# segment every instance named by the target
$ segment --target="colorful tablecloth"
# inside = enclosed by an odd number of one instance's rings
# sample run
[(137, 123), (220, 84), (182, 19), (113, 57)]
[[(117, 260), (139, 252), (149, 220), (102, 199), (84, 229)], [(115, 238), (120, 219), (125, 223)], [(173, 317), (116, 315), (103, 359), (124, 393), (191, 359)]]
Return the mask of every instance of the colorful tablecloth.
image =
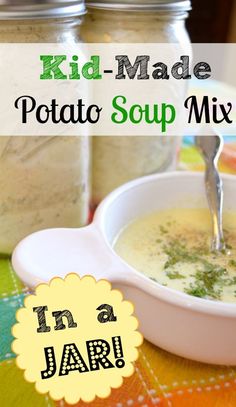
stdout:
[[(149, 406), (188, 407), (236, 407), (236, 367), (222, 367), (206, 365), (190, 361), (173, 355), (160, 349), (145, 341), (140, 350), (140, 356), (135, 366), (135, 374), (128, 379), (124, 379), (124, 384), (120, 389), (112, 390), (110, 397), (105, 400), (96, 400), (88, 405), (95, 407), (145, 407)], [(27, 289), (19, 280), (12, 269), (9, 259), (0, 259), (0, 407), (48, 407), (53, 406), (58, 407), (67, 405), (62, 401), (55, 403), (47, 397), (37, 394), (33, 385), (26, 382), (23, 377), (23, 372), (16, 367), (15, 356), (11, 350), (11, 327), (15, 321), (15, 311), (22, 306), (23, 300), (27, 293)], [(185, 138), (183, 147), (180, 154), (180, 169), (203, 170), (203, 162), (193, 146), (191, 138)], [(233, 154), (228, 151), (222, 156), (220, 167), (222, 171), (236, 173), (236, 161)], [(78, 407), (87, 406), (88, 404), (80, 402)]]

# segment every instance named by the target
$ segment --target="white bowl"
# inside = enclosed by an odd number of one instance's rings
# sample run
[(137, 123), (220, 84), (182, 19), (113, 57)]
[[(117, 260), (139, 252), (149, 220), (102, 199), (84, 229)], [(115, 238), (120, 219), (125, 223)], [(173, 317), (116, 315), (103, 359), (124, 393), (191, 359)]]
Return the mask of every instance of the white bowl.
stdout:
[[(140, 321), (140, 328), (146, 339), (166, 350), (184, 357), (203, 362), (227, 365), (236, 365), (236, 304), (213, 301), (197, 298), (175, 290), (162, 286), (146, 277), (124, 262), (112, 249), (112, 243), (118, 232), (131, 221), (140, 216), (155, 211), (172, 207), (191, 208), (207, 206), (203, 174), (187, 172), (174, 172), (144, 177), (128, 183), (122, 186), (110, 194), (100, 205), (96, 212), (93, 223), (85, 228), (77, 229), (51, 229), (38, 232), (31, 235), (18, 244), (13, 254), (12, 263), (17, 274), (28, 286), (33, 287), (42, 282), (47, 282), (56, 275), (62, 277), (71, 272), (76, 272), (80, 275), (91, 274), (97, 279), (106, 278), (123, 291), (126, 298), (134, 302), (137, 315)], [(224, 175), (224, 208), (228, 210), (235, 210), (236, 194), (236, 176)]]

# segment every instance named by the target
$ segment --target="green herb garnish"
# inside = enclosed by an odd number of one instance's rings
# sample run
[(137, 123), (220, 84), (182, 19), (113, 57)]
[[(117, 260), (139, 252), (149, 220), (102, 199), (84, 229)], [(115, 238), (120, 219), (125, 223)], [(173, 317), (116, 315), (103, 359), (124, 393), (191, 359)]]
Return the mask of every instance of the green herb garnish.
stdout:
[(167, 275), (169, 279), (182, 279), (186, 278), (185, 276), (181, 274), (177, 271), (167, 271), (166, 274)]
[(200, 257), (200, 256), (195, 253), (194, 249), (191, 254), (186, 247), (186, 243), (182, 243), (175, 239), (170, 241), (171, 242), (167, 245), (165, 244), (162, 249), (163, 249), (164, 253), (168, 256), (168, 259), (164, 266), (164, 270), (180, 262), (182, 262), (195, 263), (199, 261)]
[(160, 239), (156, 239), (156, 243), (162, 243), (162, 240)]
[[(229, 277), (227, 269), (211, 262), (205, 257), (210, 254), (207, 246), (203, 244), (193, 247), (190, 249), (187, 248), (187, 241), (182, 239), (181, 241), (175, 238), (169, 238), (169, 241), (163, 245), (162, 249), (168, 258), (164, 265), (164, 270), (166, 270), (166, 275), (171, 279), (182, 279), (187, 278), (176, 270), (175, 265), (183, 263), (189, 263), (196, 264), (197, 269), (195, 274), (191, 276), (196, 280), (183, 290), (189, 294), (201, 298), (216, 299), (220, 300), (224, 286), (236, 285), (236, 277), (230, 279)], [(236, 267), (236, 260), (230, 260), (229, 265)]]
[(159, 230), (160, 228), (160, 233), (163, 234), (167, 234), (168, 232), (168, 230), (162, 225), (160, 225)]
[(228, 262), (229, 266), (236, 267), (236, 261), (232, 259)]
[(206, 298), (207, 294), (207, 290), (203, 287), (194, 286), (191, 284), (189, 288), (185, 288), (184, 291), (186, 293), (193, 296), (201, 298)]

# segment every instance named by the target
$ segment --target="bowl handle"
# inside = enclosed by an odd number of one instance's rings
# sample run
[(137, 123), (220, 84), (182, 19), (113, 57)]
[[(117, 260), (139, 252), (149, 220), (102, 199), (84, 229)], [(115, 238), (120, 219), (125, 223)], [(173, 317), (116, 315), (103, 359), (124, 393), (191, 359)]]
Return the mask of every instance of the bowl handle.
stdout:
[(94, 224), (85, 227), (76, 229), (64, 229), (60, 228), (43, 230), (32, 234), (21, 241), (14, 250), (12, 258), (12, 264), (14, 269), (22, 281), (28, 286), (32, 288), (38, 284), (44, 282), (49, 282), (52, 278), (57, 276), (63, 278), (66, 274), (75, 272), (82, 276), (88, 274), (92, 275), (97, 279), (105, 278), (112, 282), (129, 281), (129, 276), (132, 271), (119, 257), (115, 255), (103, 239), (101, 233)]

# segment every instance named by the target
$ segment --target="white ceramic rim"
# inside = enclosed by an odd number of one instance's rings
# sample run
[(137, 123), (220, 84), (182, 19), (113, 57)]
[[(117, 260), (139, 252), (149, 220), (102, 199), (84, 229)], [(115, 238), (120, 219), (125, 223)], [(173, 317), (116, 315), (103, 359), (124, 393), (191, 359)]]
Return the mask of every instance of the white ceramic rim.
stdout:
[[(149, 181), (154, 181), (160, 179), (183, 177), (202, 178), (205, 174), (196, 172), (184, 171), (172, 171), (174, 172), (163, 173), (146, 176), (127, 183), (118, 188), (109, 194), (102, 202), (96, 211), (94, 218), (93, 223), (101, 233), (108, 250), (111, 250), (114, 256), (119, 258), (121, 262), (133, 272), (136, 284), (129, 283), (130, 286), (134, 286), (141, 289), (150, 295), (163, 301), (182, 308), (194, 310), (194, 311), (217, 316), (231, 317), (236, 315), (236, 303), (228, 303), (219, 301), (203, 299), (163, 286), (158, 283), (153, 281), (135, 269), (123, 260), (113, 249), (109, 242), (105, 233), (106, 212), (110, 205), (114, 202), (117, 197), (126, 191), (139, 186)], [(221, 173), (223, 181), (226, 180), (232, 181), (236, 183), (236, 175), (222, 174)]]

